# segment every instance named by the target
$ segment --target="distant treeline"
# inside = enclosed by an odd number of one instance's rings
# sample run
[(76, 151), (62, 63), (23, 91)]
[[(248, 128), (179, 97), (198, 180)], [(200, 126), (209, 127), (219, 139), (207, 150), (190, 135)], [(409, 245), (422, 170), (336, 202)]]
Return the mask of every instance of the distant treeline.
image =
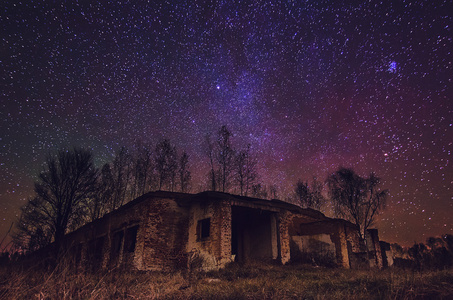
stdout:
[(35, 183), (35, 195), (21, 208), (22, 212), (13, 234), (14, 248), (21, 252), (34, 251), (52, 242), (58, 242), (63, 235), (99, 218), (138, 197), (152, 191), (162, 190), (176, 192), (198, 192), (206, 190), (213, 190), (263, 198), (277, 197), (277, 186), (267, 186), (259, 181), (256, 158), (249, 144), (241, 148), (234, 146), (231, 139), (232, 133), (223, 125), (214, 135), (206, 135), (204, 143), (204, 152), (200, 155), (205, 157), (209, 170), (203, 183), (199, 183), (194, 187), (192, 181), (192, 166), (187, 151), (178, 149), (169, 139), (161, 139), (155, 145), (139, 143), (130, 148), (120, 147), (111, 161), (98, 168), (94, 164), (94, 154), (89, 150), (75, 147), (71, 149), (62, 149), (47, 155), (43, 170), (38, 175), (38, 179)]
[(404, 248), (397, 244), (392, 244), (392, 250), (394, 258), (394, 265), (399, 267), (422, 271), (423, 270), (439, 270), (453, 268), (453, 235), (449, 234), (445, 234), (439, 237), (429, 237), (426, 241), (426, 243), (417, 243), (409, 248)]
[[(221, 126), (215, 134), (205, 136), (204, 151), (200, 156), (205, 158), (207, 168), (204, 181), (194, 188), (192, 181), (192, 166), (187, 151), (179, 150), (169, 139), (162, 139), (154, 145), (138, 144), (130, 149), (123, 147), (118, 150), (111, 162), (105, 163), (100, 169), (95, 166), (93, 153), (88, 150), (75, 147), (71, 149), (61, 149), (54, 153), (49, 153), (35, 184), (35, 193), (21, 209), (22, 213), (14, 231), (13, 238), (14, 248), (20, 252), (34, 251), (52, 242), (59, 244), (65, 234), (99, 218), (147, 192), (162, 190), (177, 192), (200, 192), (206, 190), (218, 191), (266, 199), (279, 199), (278, 188), (275, 184), (264, 184), (261, 180), (257, 166), (257, 157), (251, 145), (236, 146), (232, 140), (233, 135), (226, 126)], [(300, 179), (294, 183), (294, 188), (291, 194), (283, 199), (303, 207), (321, 210), (329, 202), (336, 216), (347, 219), (357, 225), (358, 235), (362, 238), (380, 210), (384, 209), (388, 191), (379, 189), (381, 179), (372, 173), (367, 177), (360, 176), (351, 169), (340, 167), (323, 181), (318, 180), (315, 175), (310, 181)], [(198, 173), (204, 168), (197, 168)]]

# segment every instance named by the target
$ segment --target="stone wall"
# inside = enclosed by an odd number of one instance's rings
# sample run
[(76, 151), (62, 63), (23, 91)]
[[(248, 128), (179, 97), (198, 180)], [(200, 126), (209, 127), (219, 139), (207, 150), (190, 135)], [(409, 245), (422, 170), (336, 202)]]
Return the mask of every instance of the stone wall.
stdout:
[(100, 219), (94, 221), (65, 236), (64, 245), (65, 250), (75, 254), (76, 260), (75, 265), (80, 268), (87, 268), (93, 270), (108, 267), (118, 267), (127, 262), (132, 265), (135, 265), (136, 251), (136, 242), (132, 251), (126, 251), (131, 249), (124, 249), (123, 241), (115, 245), (118, 252), (115, 252), (116, 257), (111, 257), (111, 252), (113, 236), (118, 237), (120, 231), (125, 238), (127, 230), (128, 236), (132, 233), (128, 229), (133, 227), (137, 229), (137, 236), (141, 230), (141, 226), (144, 220), (142, 211), (146, 208), (146, 204), (142, 202), (134, 206), (126, 207), (120, 211), (113, 212)]
[(189, 216), (187, 208), (179, 206), (177, 202), (173, 199), (156, 199), (149, 202), (147, 209), (142, 211), (146, 214), (146, 218), (143, 223), (143, 228), (138, 237), (137, 242), (140, 246), (138, 250), (136, 265), (138, 269), (147, 270), (172, 270), (187, 267), (187, 255), (185, 250), (185, 246), (187, 242), (187, 228), (189, 224)]
[(155, 192), (145, 195), (96, 221), (92, 222), (69, 234), (65, 238), (65, 247), (75, 258), (75, 265), (80, 268), (86, 268), (94, 271), (103, 268), (130, 268), (144, 270), (168, 270), (187, 266), (187, 256), (185, 249), (187, 238), (186, 229), (188, 225), (188, 213), (186, 208), (179, 206), (176, 197), (168, 197), (168, 193)]
[[(231, 254), (231, 207), (229, 201), (200, 201), (193, 202), (190, 208), (188, 226), (188, 240), (185, 250), (191, 257), (189, 263), (193, 261), (200, 266), (192, 266), (208, 270), (217, 269), (222, 267), (227, 263), (232, 261)], [(209, 235), (205, 232), (209, 229)]]
[(252, 260), (277, 260), (284, 264), (298, 259), (304, 254), (317, 259), (324, 257), (346, 268), (358, 268), (368, 258), (362, 256), (372, 252), (377, 265), (382, 265), (381, 249), (376, 231), (370, 231), (369, 236), (368, 251), (358, 236), (356, 226), (344, 220), (328, 218), (318, 211), (305, 209), (277, 200), (265, 200), (212, 192), (204, 192), (196, 195), (166, 192), (153, 192), (140, 197), (98, 220), (86, 225), (65, 237), (65, 248), (73, 259), (75, 266), (95, 271), (102, 268), (123, 268), (143, 270), (162, 270), (169, 271), (177, 269), (196, 268), (207, 270), (218, 269), (235, 260), (245, 262)]
[(278, 234), (279, 256), (280, 260), (282, 264), (287, 264), (291, 259), (291, 234), (294, 223), (294, 219), (295, 215), (292, 213), (287, 211), (283, 211), (278, 214), (277, 222)]
[(380, 246), (382, 255), (383, 263), (383, 268), (393, 266), (394, 263), (393, 258), (393, 252), (391, 247), (389, 243), (382, 241), (379, 242)]
[(335, 263), (349, 269), (349, 258), (347, 244), (347, 235), (345, 229), (345, 223), (341, 220), (327, 219), (322, 221), (307, 223), (299, 223), (298, 229), (292, 237), (292, 251), (295, 260), (299, 257), (303, 260), (307, 258), (313, 259), (316, 264), (316, 260), (325, 264)]
[(315, 234), (317, 235), (295, 236), (291, 236), (291, 260), (296, 261), (307, 262), (322, 265), (330, 264), (330, 262), (336, 262), (336, 245), (332, 240), (330, 234)]
[(384, 266), (382, 253), (379, 238), (377, 229), (368, 229), (365, 235), (368, 255), (370, 267), (374, 267), (383, 268)]

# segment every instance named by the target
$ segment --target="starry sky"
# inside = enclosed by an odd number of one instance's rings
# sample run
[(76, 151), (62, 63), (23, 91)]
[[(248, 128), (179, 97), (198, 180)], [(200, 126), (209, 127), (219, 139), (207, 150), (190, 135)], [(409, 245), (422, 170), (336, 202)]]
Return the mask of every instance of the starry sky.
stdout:
[(189, 152), (195, 188), (202, 186), (207, 169), (204, 142), (205, 134), (216, 132), (221, 125), (227, 125), (234, 134), (233, 141), (239, 148), (249, 143), (258, 158), (262, 182), (278, 185), (281, 199), (290, 194), (297, 179), (324, 178), (340, 166), (350, 167), (363, 176), (374, 170), (382, 179), (382, 187), (390, 190), (387, 208), (377, 221), (381, 239), (406, 245), (425, 241), (427, 237), (453, 232), (453, 127), (452, 2), (448, 1), (274, 1), (58, 1), (6, 1), (0, 3), (0, 240), (4, 236), (28, 197), (33, 194), (33, 183), (48, 152), (75, 145), (92, 149), (98, 165), (109, 161), (121, 146), (131, 147), (139, 141), (154, 144), (163, 137), (169, 138), (178, 148)]

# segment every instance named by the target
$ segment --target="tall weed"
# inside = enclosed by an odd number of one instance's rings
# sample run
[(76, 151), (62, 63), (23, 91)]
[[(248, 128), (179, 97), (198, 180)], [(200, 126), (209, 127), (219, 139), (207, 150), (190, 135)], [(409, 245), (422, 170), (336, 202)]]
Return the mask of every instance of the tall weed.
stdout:
[(185, 273), (179, 272), (170, 273), (115, 270), (91, 273), (71, 269), (63, 265), (50, 269), (26, 268), (13, 264), (0, 267), (0, 299), (453, 299), (453, 270), (422, 272), (409, 272), (399, 269), (394, 269), (363, 271), (314, 267), (307, 265), (298, 265), (284, 266), (269, 264), (252, 263), (247, 265), (232, 264), (221, 270), (213, 272), (198, 272), (195, 277), (189, 272)]

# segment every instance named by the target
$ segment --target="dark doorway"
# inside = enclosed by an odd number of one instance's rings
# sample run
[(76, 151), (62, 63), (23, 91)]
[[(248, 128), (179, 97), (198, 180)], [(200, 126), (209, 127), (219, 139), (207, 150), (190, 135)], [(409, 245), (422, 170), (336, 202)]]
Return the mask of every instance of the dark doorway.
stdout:
[(126, 230), (125, 238), (124, 243), (124, 252), (127, 253), (133, 253), (135, 250), (137, 236), (138, 228), (140, 226), (136, 225), (138, 226), (131, 227), (127, 229)]
[(232, 209), (232, 254), (235, 255), (235, 261), (241, 262), (245, 262), (253, 260), (269, 260), (277, 258), (277, 236), (275, 222), (275, 217), (273, 212), (258, 209), (254, 209), (245, 207), (233, 206)]
[(110, 263), (112, 267), (117, 266), (120, 257), (121, 249), (123, 242), (124, 231), (118, 231), (113, 234), (113, 236), (111, 244), (111, 252)]
[(87, 260), (88, 264), (91, 269), (91, 271), (96, 272), (102, 267), (103, 251), (104, 241), (104, 237), (99, 237), (89, 242), (87, 252)]
[(123, 250), (122, 263), (125, 266), (132, 266), (134, 260), (136, 247), (137, 234), (139, 229), (138, 225), (125, 229)]

